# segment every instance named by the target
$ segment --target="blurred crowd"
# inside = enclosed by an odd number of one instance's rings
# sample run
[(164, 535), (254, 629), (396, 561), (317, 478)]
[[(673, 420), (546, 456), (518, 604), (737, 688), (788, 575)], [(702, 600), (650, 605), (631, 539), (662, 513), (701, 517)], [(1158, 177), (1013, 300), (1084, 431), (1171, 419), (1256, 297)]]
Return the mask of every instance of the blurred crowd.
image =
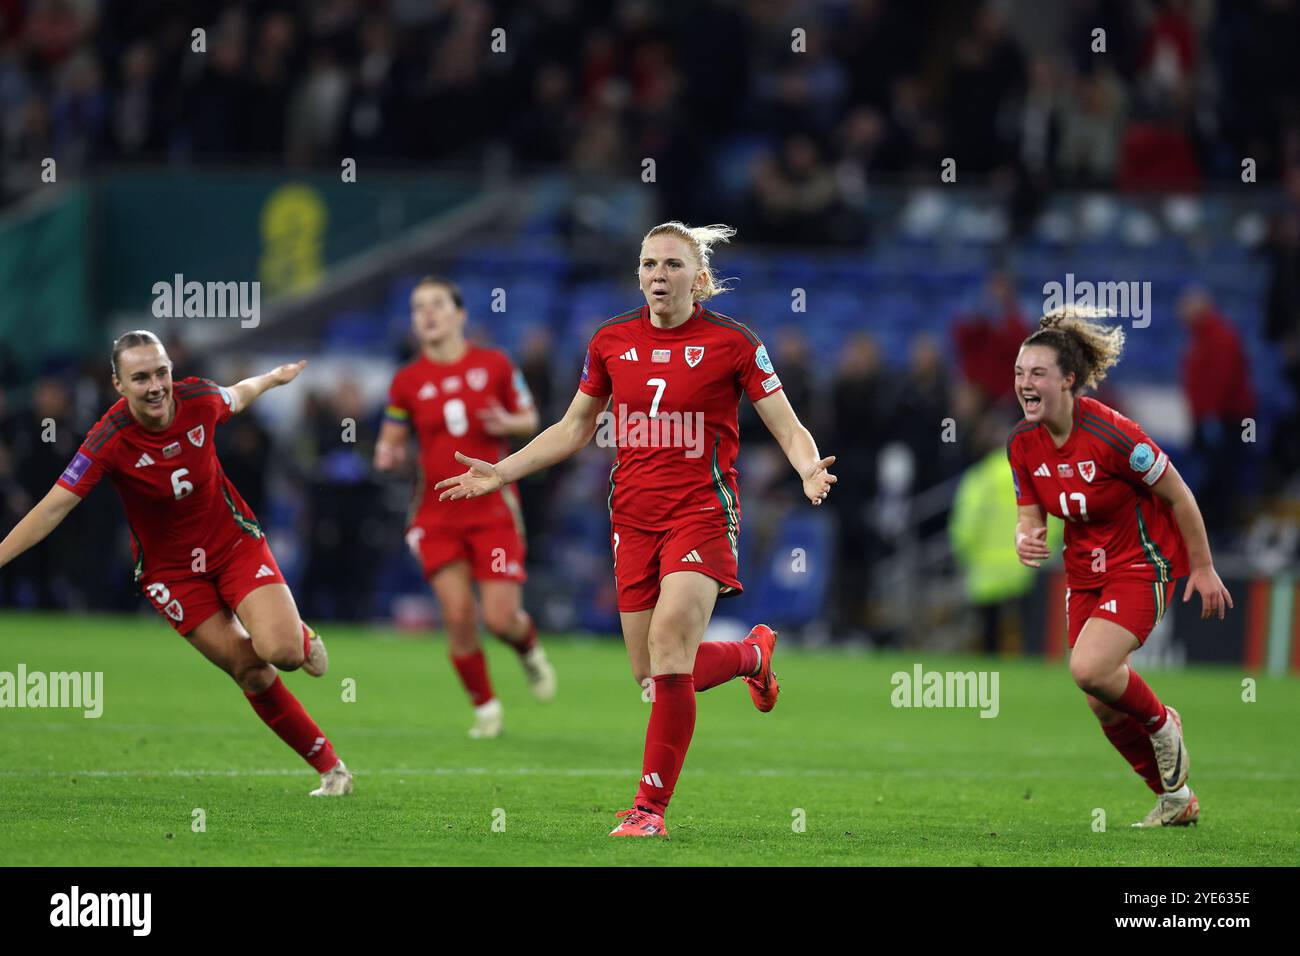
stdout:
[[(1028, 213), (1049, 186), (1196, 188), (1205, 181), (1239, 181), (1242, 157), (1254, 158), (1262, 182), (1300, 161), (1300, 71), (1294, 53), (1300, 7), (1294, 0), (1084, 0), (1045, 4), (1030, 0), (712, 0), (189, 0), (0, 0), (0, 143), (6, 200), (37, 186), (44, 156), (75, 172), (106, 161), (228, 164), (244, 161), (337, 168), (341, 159), (481, 168), (495, 158), (527, 167), (560, 164), (582, 177), (640, 175), (643, 158), (655, 158), (662, 203), (685, 221), (729, 196), (748, 237), (789, 242), (857, 241), (865, 228), (860, 209), (873, 181), (882, 176), (934, 183), (945, 156), (957, 159), (957, 177), (991, 177), (1016, 208)], [(203, 52), (194, 52), (196, 29), (203, 30)]]

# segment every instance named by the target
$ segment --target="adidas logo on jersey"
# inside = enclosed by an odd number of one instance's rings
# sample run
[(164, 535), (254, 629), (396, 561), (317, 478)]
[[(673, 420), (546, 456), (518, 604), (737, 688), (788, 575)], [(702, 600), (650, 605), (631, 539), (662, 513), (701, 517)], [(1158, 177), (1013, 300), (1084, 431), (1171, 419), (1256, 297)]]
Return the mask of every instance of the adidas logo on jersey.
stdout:
[(155, 460), (147, 453), (144, 453), (136, 463), (134, 467), (139, 468), (154, 464)]
[(1118, 613), (1117, 608), (1117, 601), (1113, 599), (1099, 605), (1099, 610), (1106, 611), (1116, 614)]
[(1050, 472), (1046, 464), (1047, 463), (1042, 463), (1034, 473), (1034, 477), (1050, 477)]
[(663, 786), (660, 776), (656, 773), (645, 774), (642, 779), (644, 783), (661, 789)]
[(693, 550), (682, 558), (682, 562), (693, 563), (703, 563), (702, 559), (697, 550)]
[(638, 361), (637, 352), (635, 346), (619, 356), (621, 360)]
[(262, 564), (254, 577), (259, 578), (270, 576), (275, 576), (275, 571), (274, 571), (264, 564)]

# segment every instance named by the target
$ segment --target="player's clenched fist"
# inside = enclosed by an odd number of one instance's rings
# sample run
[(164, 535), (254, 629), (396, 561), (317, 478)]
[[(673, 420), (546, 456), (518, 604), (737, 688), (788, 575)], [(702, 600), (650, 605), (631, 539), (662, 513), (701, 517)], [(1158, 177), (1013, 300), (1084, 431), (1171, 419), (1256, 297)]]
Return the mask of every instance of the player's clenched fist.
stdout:
[(440, 491), (439, 500), (455, 500), (478, 497), (498, 491), (505, 484), (494, 465), (485, 461), (468, 457), (459, 452), (455, 452), (455, 459), (468, 466), (469, 470), (463, 474), (442, 480), (436, 484), (435, 489)]
[(1036, 568), (1041, 566), (1041, 562), (1050, 556), (1050, 551), (1046, 543), (1047, 526), (1043, 525), (1035, 528), (1028, 532), (1017, 532), (1015, 540), (1017, 555), (1022, 564)]

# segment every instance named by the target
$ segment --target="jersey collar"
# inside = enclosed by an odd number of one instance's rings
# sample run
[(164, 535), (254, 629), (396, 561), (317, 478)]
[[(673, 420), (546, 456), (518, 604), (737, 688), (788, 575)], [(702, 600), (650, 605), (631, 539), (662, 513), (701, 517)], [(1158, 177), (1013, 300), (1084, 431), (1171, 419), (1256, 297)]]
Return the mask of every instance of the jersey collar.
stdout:
[(671, 329), (665, 329), (653, 325), (650, 316), (650, 308), (648, 304), (642, 306), (640, 316), (640, 323), (644, 331), (653, 336), (672, 338), (680, 337), (690, 331), (694, 332), (694, 325), (703, 311), (703, 305), (697, 300), (688, 319), (680, 325)]

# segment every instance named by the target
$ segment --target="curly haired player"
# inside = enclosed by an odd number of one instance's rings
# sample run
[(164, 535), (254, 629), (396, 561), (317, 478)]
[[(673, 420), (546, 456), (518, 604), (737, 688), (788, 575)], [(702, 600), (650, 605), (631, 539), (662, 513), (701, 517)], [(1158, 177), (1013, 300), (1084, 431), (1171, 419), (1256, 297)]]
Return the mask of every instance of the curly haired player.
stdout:
[(1136, 827), (1193, 825), (1200, 815), (1197, 797), (1187, 785), (1189, 762), (1178, 711), (1164, 705), (1127, 660), (1162, 618), (1178, 577), (1188, 576), (1183, 602), (1195, 591), (1202, 598), (1202, 617), (1223, 616), (1233, 601), (1214, 568), (1204, 523), (1194, 497), (1169, 459), (1139, 425), (1081, 392), (1098, 384), (1122, 354), (1124, 331), (1077, 309), (1047, 315), (1021, 347), (1015, 366), (1015, 390), (1026, 417), (1012, 432), (1007, 447), (1020, 511), (1014, 543), (1021, 563), (1037, 568), (1047, 556), (1045, 512), (1065, 519), (1065, 562), (1067, 574), (1067, 621), (1071, 673), (1109, 740), (1159, 797), (1156, 806)]

